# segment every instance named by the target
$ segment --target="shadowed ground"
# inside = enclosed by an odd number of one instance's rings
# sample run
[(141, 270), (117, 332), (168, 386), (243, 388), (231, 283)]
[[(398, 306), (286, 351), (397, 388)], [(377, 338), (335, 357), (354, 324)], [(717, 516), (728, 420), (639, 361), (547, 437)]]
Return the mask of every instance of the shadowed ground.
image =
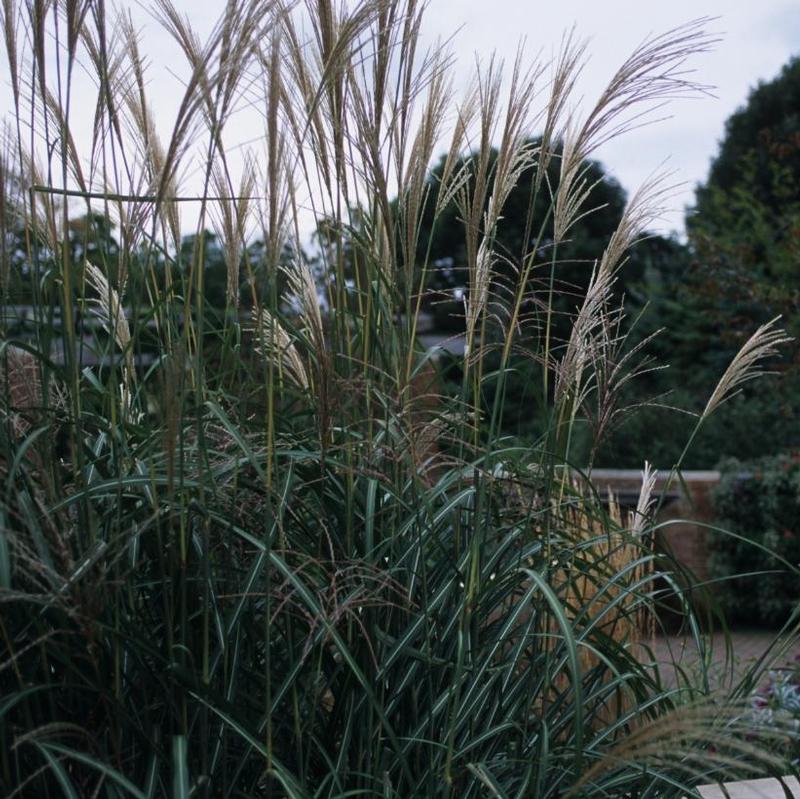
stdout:
[[(725, 637), (721, 632), (711, 636), (712, 649), (711, 653), (712, 665), (710, 673), (720, 686), (730, 685), (731, 678), (740, 679), (751, 666), (767, 653), (775, 637), (774, 632), (764, 630), (753, 629), (737, 631), (731, 634), (732, 663), (725, 669), (726, 653), (726, 644)], [(683, 669), (690, 676), (698, 672), (700, 655), (691, 637), (673, 635), (656, 637), (654, 647), (655, 660), (662, 666), (665, 681), (674, 685), (676, 681), (676, 669)], [(772, 649), (771, 656), (775, 658), (773, 669), (791, 668), (796, 665), (795, 657), (800, 658), (800, 640), (795, 640), (782, 650), (777, 648)], [(672, 667), (673, 660), (676, 665)]]

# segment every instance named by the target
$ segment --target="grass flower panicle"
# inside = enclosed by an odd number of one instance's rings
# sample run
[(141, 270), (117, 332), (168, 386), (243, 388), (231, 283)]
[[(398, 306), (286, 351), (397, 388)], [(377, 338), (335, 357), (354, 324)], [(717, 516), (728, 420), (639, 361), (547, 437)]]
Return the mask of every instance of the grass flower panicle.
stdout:
[[(424, 46), (424, 2), (409, 0), (228, 1), (204, 38), (170, 0), (157, 0), (152, 16), (173, 41), (182, 88), (174, 115), (153, 110), (149, 37), (101, 0), (21, 3), (5, 0), (0, 11), (14, 107), (0, 168), (0, 289), (6, 306), (27, 308), (23, 325), (0, 320), (0, 787), (3, 796), (184, 797), (454, 797), (690, 796), (699, 783), (783, 766), (768, 744), (741, 736), (741, 703), (720, 696), (716, 704), (683, 673), (673, 690), (647, 653), (666, 592), (675, 596), (700, 644), (701, 621), (670, 560), (654, 553), (656, 473), (646, 462), (635, 512), (626, 520), (614, 498), (600, 499), (576, 466), (575, 441), (586, 425), (598, 441), (620, 418), (624, 386), (646, 369), (645, 343), (630, 347), (612, 288), (626, 252), (662, 211), (663, 183), (651, 180), (632, 199), (578, 299), (562, 278), (562, 247), (594, 200), (585, 160), (603, 143), (630, 130), (670, 96), (703, 90), (683, 73), (683, 64), (712, 43), (701, 20), (647, 41), (626, 60), (585, 116), (573, 98), (587, 48), (569, 33), (551, 63), (489, 60), (460, 97), (447, 45)], [(423, 346), (437, 270), (430, 231), (455, 219), (465, 276), (464, 353)], [(503, 426), (522, 356), (541, 385), (541, 438), (508, 439)], [(786, 337), (767, 324), (747, 343), (720, 382), (698, 424), (759, 369)], [(522, 238), (511, 248), (500, 237), (520, 184), (534, 171)], [(440, 145), (445, 151), (439, 172), (430, 170)]]

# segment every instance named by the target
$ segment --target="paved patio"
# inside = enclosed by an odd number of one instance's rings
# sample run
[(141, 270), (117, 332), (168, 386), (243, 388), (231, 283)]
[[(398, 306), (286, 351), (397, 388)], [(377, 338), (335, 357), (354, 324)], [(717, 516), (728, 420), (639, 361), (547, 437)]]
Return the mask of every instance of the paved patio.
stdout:
[[(726, 783), (725, 791), (718, 786), (709, 786), (700, 788), (700, 794), (706, 799), (786, 799), (787, 795), (786, 791), (777, 779), (762, 779), (743, 782)], [(792, 797), (800, 797), (800, 785), (794, 777), (787, 777), (785, 788), (789, 790)]]
[[(800, 658), (800, 638), (782, 643), (780, 647), (770, 648), (775, 639), (776, 633), (772, 631), (751, 629), (732, 632), (730, 636), (730, 657), (726, 651), (726, 642), (724, 634), (716, 633), (710, 637), (711, 676), (719, 687), (731, 686), (731, 681), (738, 682), (762, 657), (767, 656), (772, 669), (790, 668), (796, 663), (795, 657)], [(700, 655), (693, 639), (687, 636), (656, 636), (653, 648), (655, 659), (662, 667), (665, 681), (674, 686), (677, 682), (677, 671), (682, 670), (688, 675), (695, 674), (699, 669)]]
[[(711, 688), (729, 688), (739, 682), (749, 669), (765, 656), (771, 669), (792, 668), (798, 664), (794, 657), (800, 657), (800, 638), (783, 642), (781, 646), (773, 647), (776, 636), (776, 632), (757, 629), (732, 631), (728, 640), (720, 633), (710, 636)], [(675, 686), (678, 682), (678, 671), (682, 670), (689, 677), (698, 674), (700, 655), (694, 641), (688, 636), (671, 635), (657, 636), (652, 647), (655, 658), (662, 668), (662, 677), (666, 683)], [(776, 779), (762, 779), (727, 783), (724, 789), (716, 785), (701, 787), (700, 794), (706, 799), (784, 799), (788, 796), (800, 799), (800, 784), (793, 778), (789, 778), (784, 786)]]

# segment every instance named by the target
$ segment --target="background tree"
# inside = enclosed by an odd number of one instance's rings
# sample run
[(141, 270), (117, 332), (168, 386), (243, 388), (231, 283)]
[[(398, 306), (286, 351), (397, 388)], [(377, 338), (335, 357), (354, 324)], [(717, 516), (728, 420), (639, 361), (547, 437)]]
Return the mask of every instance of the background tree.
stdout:
[(763, 204), (776, 214), (784, 213), (786, 201), (799, 199), (797, 178), (800, 174), (800, 58), (796, 57), (786, 64), (774, 80), (759, 83), (751, 92), (746, 103), (727, 120), (718, 153), (711, 166), (707, 182), (697, 187), (695, 213), (687, 220), (691, 230), (698, 220), (706, 231), (722, 233), (725, 220), (714, 218), (719, 206), (719, 192), (734, 196), (741, 189), (756, 203)]
[[(553, 222), (551, 212), (551, 194), (557, 190), (559, 175), (558, 149), (555, 156), (549, 161), (546, 178), (539, 176), (542, 186), (535, 193), (538, 165), (534, 163), (524, 170), (508, 196), (495, 238), (495, 249), (503, 261), (497, 266), (500, 273), (517, 270), (533, 248), (538, 248), (537, 259), (544, 266), (552, 261)], [(444, 155), (430, 173), (430, 195), (421, 220), (418, 260), (430, 262), (436, 267), (431, 271), (428, 285), (439, 302), (455, 294), (456, 304), (433, 305), (439, 325), (459, 326), (460, 296), (466, 289), (465, 267), (468, 258), (465, 249), (464, 222), (457, 203), (454, 199), (441, 211), (434, 225), (433, 219), (445, 161)], [(571, 228), (568, 241), (562, 242), (556, 254), (558, 265), (558, 280), (565, 294), (577, 295), (588, 282), (594, 260), (601, 254), (610, 234), (616, 228), (625, 207), (626, 195), (619, 182), (596, 161), (587, 161), (583, 177), (593, 188), (583, 210), (590, 211)], [(468, 171), (466, 190), (471, 193), (474, 179), (474, 158), (468, 155), (455, 168), (455, 172), (465, 167)], [(497, 151), (493, 148), (489, 156), (491, 170), (497, 159)], [(534, 148), (540, 144), (539, 140), (534, 139), (529, 142)]]
[[(558, 188), (559, 170), (558, 148), (539, 190), (535, 193), (536, 165), (525, 170), (509, 195), (495, 238), (496, 249), (502, 259), (497, 268), (501, 278), (513, 283), (524, 260), (535, 250), (534, 291), (547, 292), (552, 263), (556, 281), (554, 340), (563, 340), (570, 327), (570, 320), (587, 288), (594, 264), (622, 217), (627, 197), (619, 182), (596, 160), (584, 163), (585, 182), (593, 187), (569, 236), (554, 253), (551, 196)], [(445, 162), (443, 157), (429, 175), (430, 196), (422, 219), (418, 261), (433, 264), (428, 283), (430, 308), (439, 329), (463, 329), (464, 297), (467, 291), (464, 224), (458, 204), (452, 200), (433, 224), (433, 215)], [(689, 262), (686, 248), (676, 240), (652, 235), (636, 245), (620, 268), (615, 286), (619, 303), (632, 292), (636, 296), (626, 317), (621, 320), (620, 333), (627, 333), (634, 317), (641, 311), (642, 296), (663, 284), (659, 294), (666, 299), (671, 294), (673, 274), (666, 266)], [(505, 432), (531, 439), (547, 426), (541, 401), (541, 365), (519, 353), (513, 359), (505, 387)], [(662, 392), (661, 382), (648, 377), (629, 398), (634, 407), (648, 396)], [(471, 191), (474, 172), (471, 159), (463, 159), (456, 169), (466, 166), (468, 171), (467, 190)], [(486, 380), (485, 402), (488, 408), (494, 397), (490, 378)], [(652, 331), (653, 315), (647, 328), (641, 324), (639, 340)], [(677, 314), (679, 309), (666, 305), (660, 312)], [(493, 149), (489, 158), (493, 165), (498, 154)], [(536, 148), (540, 141), (533, 139), (530, 144)], [(608, 454), (619, 455), (618, 446)], [(696, 345), (686, 342), (687, 350)]]
[[(641, 387), (657, 393), (669, 384), (682, 386), (663, 400), (667, 404), (697, 412), (726, 364), (754, 327), (782, 314), (783, 324), (796, 338), (800, 332), (800, 133), (800, 60), (793, 58), (773, 81), (763, 82), (753, 89), (746, 103), (730, 117), (706, 182), (697, 187), (695, 207), (687, 213), (688, 248), (677, 246), (668, 257), (651, 262), (640, 292), (634, 292), (634, 302), (642, 306), (644, 295), (650, 299), (642, 332), (666, 328), (655, 344), (662, 361), (671, 365), (667, 373), (654, 373)], [(796, 399), (800, 390), (800, 355), (796, 347), (771, 366), (783, 379), (773, 382), (770, 393), (744, 391), (702, 430), (686, 466), (712, 468), (723, 455), (746, 459), (775, 454), (800, 444), (800, 410)], [(685, 416), (662, 409), (651, 409), (607, 445), (606, 460), (621, 466), (638, 466), (646, 452), (654, 458), (652, 429), (676, 429), (676, 435), (658, 436), (658, 465), (669, 466), (677, 457)]]
[(698, 260), (704, 262), (711, 287), (728, 309), (733, 310), (736, 324), (783, 314), (788, 324), (797, 330), (800, 292), (797, 287), (798, 264), (800, 257), (800, 59), (795, 58), (788, 63), (774, 80), (760, 83), (750, 94), (747, 103), (729, 118), (718, 154), (712, 164), (707, 182), (697, 188), (697, 200), (694, 212), (687, 217), (687, 226)]

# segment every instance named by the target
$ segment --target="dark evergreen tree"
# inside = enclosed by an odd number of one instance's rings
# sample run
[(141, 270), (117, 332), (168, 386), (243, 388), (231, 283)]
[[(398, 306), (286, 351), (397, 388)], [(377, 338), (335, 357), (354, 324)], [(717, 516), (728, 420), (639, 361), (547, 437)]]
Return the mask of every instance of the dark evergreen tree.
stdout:
[[(556, 277), (563, 301), (561, 310), (571, 310), (588, 281), (595, 259), (600, 258), (606, 243), (620, 220), (626, 203), (626, 195), (620, 184), (596, 161), (586, 162), (584, 176), (593, 189), (582, 210), (585, 214), (570, 230), (568, 239), (553, 253), (552, 193), (557, 190), (559, 177), (559, 153), (549, 162), (546, 179), (541, 181), (538, 192), (534, 192), (538, 168), (535, 163), (522, 173), (508, 196), (493, 243), (498, 259), (495, 268), (501, 281), (504, 275), (511, 277), (535, 248), (535, 261), (544, 267), (555, 257), (557, 264)], [(434, 224), (434, 212), (445, 161), (444, 156), (430, 173), (430, 197), (423, 216), (419, 240), (418, 261), (432, 263), (428, 287), (433, 290), (439, 326), (456, 326), (461, 309), (460, 296), (467, 286), (464, 224), (457, 202), (453, 200), (442, 210)], [(470, 171), (466, 191), (471, 193), (475, 172), (471, 168), (472, 159), (466, 157), (455, 169), (456, 173), (465, 164)], [(498, 155), (493, 149), (489, 158), (492, 168)], [(537, 270), (533, 279), (541, 277), (543, 270)], [(443, 302), (449, 297), (457, 302)], [(620, 285), (628, 273), (625, 269)]]
[[(641, 294), (650, 296), (643, 330), (665, 327), (665, 332), (653, 343), (662, 361), (671, 367), (639, 385), (655, 392), (673, 389), (663, 402), (698, 413), (728, 363), (756, 327), (782, 314), (782, 323), (796, 338), (800, 332), (800, 77), (800, 59), (792, 59), (774, 80), (760, 83), (749, 95), (747, 103), (730, 117), (706, 182), (696, 188), (696, 203), (687, 216), (688, 247), (653, 265)], [(783, 358), (771, 365), (781, 376), (769, 385), (748, 386), (702, 430), (685, 466), (711, 468), (723, 455), (745, 459), (774, 454), (800, 444), (800, 408), (797, 399), (800, 388), (800, 355), (796, 347), (787, 349)], [(647, 456), (668, 467), (679, 455), (677, 444), (684, 437), (663, 435), (665, 429), (684, 430), (687, 423), (684, 415), (657, 409), (645, 412), (610, 443), (604, 455), (610, 464), (636, 466)], [(655, 441), (660, 442), (657, 454), (649, 449)], [(656, 428), (662, 436), (647, 435)]]

